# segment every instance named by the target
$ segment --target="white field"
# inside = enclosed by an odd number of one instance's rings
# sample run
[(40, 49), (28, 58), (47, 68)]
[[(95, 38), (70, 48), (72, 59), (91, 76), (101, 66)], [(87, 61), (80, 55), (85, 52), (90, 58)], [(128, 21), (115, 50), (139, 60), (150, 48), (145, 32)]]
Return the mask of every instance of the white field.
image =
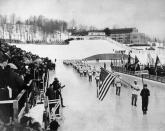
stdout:
[[(146, 50), (140, 51), (134, 50), (128, 47), (124, 46), (119, 43), (115, 42), (112, 40), (79, 40), (81, 41), (74, 40), (76, 41), (71, 41), (69, 45), (43, 45), (25, 44), (17, 44), (16, 46), (21, 48), (27, 51), (31, 51), (31, 52), (43, 57), (48, 57), (53, 60), (56, 58), (57, 59), (82, 59), (93, 55), (105, 53), (114, 53), (115, 51), (122, 50), (126, 50), (126, 54), (128, 54), (129, 50), (133, 50), (133, 53), (130, 55), (133, 57), (137, 56), (140, 61), (141, 64), (146, 64), (148, 60), (147, 59), (147, 53), (150, 53), (154, 60), (156, 59), (156, 54), (160, 54), (160, 51), (157, 50), (153, 52), (154, 51), (149, 51), (147, 52)], [(165, 63), (164, 54), (163, 52), (162, 55), (159, 55), (160, 61), (161, 59), (162, 64)]]
[[(57, 62), (56, 72), (51, 72), (50, 77), (50, 83), (56, 75), (62, 84), (66, 84), (66, 88), (62, 89), (62, 93), (66, 107), (63, 111), (63, 120), (59, 131), (126, 131), (164, 131), (165, 129), (165, 122), (164, 118), (165, 114), (164, 112), (165, 102), (164, 103), (165, 95), (164, 84), (162, 85), (148, 82), (144, 80), (148, 84), (148, 88), (150, 89), (151, 93), (149, 105), (149, 110), (147, 115), (145, 116), (142, 115), (141, 106), (141, 99), (139, 95), (136, 107), (131, 107), (131, 90), (127, 88), (121, 88), (121, 96), (119, 97), (115, 95), (115, 88), (111, 87), (104, 101), (103, 102), (99, 102), (96, 97), (96, 88), (95, 81), (89, 83), (87, 78), (80, 78), (78, 74), (70, 67), (66, 67), (58, 61)], [(86, 40), (82, 41), (74, 41), (69, 45), (65, 46), (55, 45), (36, 45), (28, 44), (24, 45), (18, 44), (17, 47), (20, 47), (25, 50), (40, 55), (38, 56), (48, 57), (53, 60), (56, 58), (59, 59), (79, 59), (93, 55), (103, 53), (113, 53), (113, 49), (116, 50), (121, 50), (123, 46), (116, 45), (112, 42), (113, 43), (103, 40)], [(38, 106), (31, 109), (30, 114), (37, 121), (41, 123), (42, 119), (43, 107)], [(126, 75), (123, 75), (121, 78), (131, 83), (136, 79), (141, 86), (141, 79)], [(146, 62), (146, 54), (143, 50), (143, 53), (135, 52), (140, 60), (140, 62)], [(142, 86), (139, 87), (142, 88)]]

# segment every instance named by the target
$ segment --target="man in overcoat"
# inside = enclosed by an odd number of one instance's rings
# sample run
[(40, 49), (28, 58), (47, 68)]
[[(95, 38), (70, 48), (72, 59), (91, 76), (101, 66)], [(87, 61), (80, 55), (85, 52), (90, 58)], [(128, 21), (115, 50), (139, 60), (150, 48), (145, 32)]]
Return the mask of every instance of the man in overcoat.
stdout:
[(140, 94), (142, 98), (142, 108), (143, 114), (146, 114), (148, 109), (148, 105), (150, 93), (149, 89), (147, 88), (147, 84), (144, 84), (143, 87), (143, 89), (142, 89)]

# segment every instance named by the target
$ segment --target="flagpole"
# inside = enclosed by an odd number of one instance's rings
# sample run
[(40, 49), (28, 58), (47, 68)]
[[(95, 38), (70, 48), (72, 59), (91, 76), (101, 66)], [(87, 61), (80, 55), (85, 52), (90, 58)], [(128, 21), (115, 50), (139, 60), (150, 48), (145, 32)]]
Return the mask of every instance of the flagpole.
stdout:
[(99, 91), (98, 90), (100, 85), (100, 83), (98, 87), (97, 85), (97, 93), (96, 91), (97, 95), (97, 99), (98, 97), (98, 93)]
[(142, 83), (144, 86), (143, 74), (142, 75)]

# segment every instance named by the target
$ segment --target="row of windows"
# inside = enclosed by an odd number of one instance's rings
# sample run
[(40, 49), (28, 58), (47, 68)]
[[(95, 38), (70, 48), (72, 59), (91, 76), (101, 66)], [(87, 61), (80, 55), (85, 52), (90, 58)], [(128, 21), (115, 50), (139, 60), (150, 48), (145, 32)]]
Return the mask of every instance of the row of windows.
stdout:
[(128, 39), (130, 40), (122, 39), (116, 39), (114, 38), (112, 39), (121, 43), (127, 44), (140, 43), (146, 43), (146, 41), (136, 40), (132, 40)]

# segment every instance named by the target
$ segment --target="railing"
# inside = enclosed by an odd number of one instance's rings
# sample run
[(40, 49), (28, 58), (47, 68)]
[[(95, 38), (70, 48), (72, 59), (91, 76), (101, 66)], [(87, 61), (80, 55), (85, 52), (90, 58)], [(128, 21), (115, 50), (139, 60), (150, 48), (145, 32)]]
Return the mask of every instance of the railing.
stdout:
[(0, 104), (3, 108), (6, 113), (5, 115), (8, 115), (4, 117), (8, 117), (8, 121), (10, 117), (15, 121), (19, 120), (18, 119), (18, 117), (22, 109), (25, 105), (27, 94), (28, 93), (24, 90), (22, 90), (22, 91), (17, 97), (15, 100), (8, 100), (0, 101)]
[[(61, 104), (61, 99), (55, 99), (53, 100), (48, 100), (48, 105), (50, 113), (49, 112), (50, 117), (49, 121), (50, 119), (50, 121), (60, 119), (62, 117), (61, 113), (62, 115)], [(50, 109), (51, 104), (53, 107)]]
[[(2, 110), (6, 113), (10, 115), (6, 117), (10, 117), (8, 119), (8, 121), (3, 121), (5, 122), (3, 126), (4, 129), (6, 130), (10, 130), (17, 131), (17, 130), (21, 131), (22, 129), (23, 128), (19, 125), (13, 123), (13, 121), (15, 122), (19, 122), (20, 118), (24, 115), (25, 110), (28, 104), (33, 98), (32, 99), (33, 95), (33, 92), (29, 92), (25, 90), (22, 90), (14, 100), (6, 100), (0, 101), (0, 107), (1, 105), (0, 110), (1, 108), (1, 107), (5, 109), (7, 106), (8, 110)], [(35, 80), (31, 80), (28, 85), (29, 86), (33, 86), (33, 81)], [(43, 88), (45, 83), (43, 80)], [(0, 120), (2, 117), (3, 116), (0, 116)], [(44, 76), (43, 77), (44, 79)]]
[[(162, 77), (148, 74), (145, 74), (144, 73), (143, 78), (147, 79), (159, 82), (164, 83), (165, 83), (165, 77)], [(122, 67), (115, 67), (115, 66), (111, 69), (113, 70), (117, 72), (118, 72), (131, 75), (139, 77), (142, 77), (142, 76), (136, 75), (134, 71), (129, 71)]]
[(43, 82), (44, 96), (44, 105), (45, 111), (43, 113), (43, 121), (44, 129), (47, 129), (48, 126), (50, 121), (50, 114), (49, 103), (48, 105), (49, 101), (48, 103), (48, 97), (46, 96), (46, 92), (49, 85), (49, 69), (46, 74), (44, 74), (43, 78)]
[(46, 81), (44, 83), (44, 91), (46, 94), (46, 91), (49, 85), (49, 69), (46, 75)]
[(22, 92), (18, 95), (16, 99), (18, 102), (18, 114), (25, 105), (26, 100), (27, 102), (27, 91), (26, 90), (22, 90)]
[[(60, 96), (59, 98), (52, 99), (54, 100), (50, 100), (49, 101), (48, 96), (45, 95), (44, 104), (45, 110), (43, 114), (43, 124), (45, 129), (47, 129), (47, 128), (51, 121), (55, 120), (59, 122), (62, 118), (62, 109), (61, 100)], [(47, 73), (45, 82), (43, 83), (45, 83), (44, 86), (45, 84), (44, 92), (46, 95), (46, 91), (49, 86), (49, 73)]]
[[(6, 116), (5, 116), (9, 121), (9, 118), (11, 118), (15, 121), (17, 122), (21, 118), (25, 111), (25, 109), (27, 105), (28, 102), (29, 104), (31, 100), (33, 96), (32, 97), (32, 92), (29, 92), (24, 89), (25, 90), (22, 90), (14, 100), (6, 100), (0, 101), (0, 106), (3, 108), (2, 113), (5, 112), (6, 112)], [(27, 86), (32, 86), (33, 82), (33, 81), (34, 80), (31, 80), (30, 85)]]
[[(34, 93), (33, 91), (29, 92), (25, 90), (22, 90), (14, 100), (8, 100), (0, 101), (0, 106), (9, 109), (7, 110), (6, 110), (9, 115), (7, 116), (8, 118), (8, 122), (5, 123), (9, 123), (10, 121), (9, 117), (10, 118), (16, 122), (20, 122), (19, 121), (24, 114), (26, 109), (29, 103), (30, 105), (33, 103), (31, 103), (34, 98)], [(47, 97), (48, 96), (45, 96), (46, 91), (49, 85), (49, 73), (46, 73), (46, 75), (44, 74), (42, 78), (43, 80), (43, 89), (41, 89), (43, 93), (45, 100), (45, 112), (47, 110), (49, 114), (49, 119), (57, 119), (61, 118), (61, 101), (60, 99), (56, 99), (52, 101), (49, 101)], [(51, 112), (49, 108), (49, 106), (51, 104), (55, 105), (54, 110), (56, 112)], [(28, 86), (32, 86), (36, 85), (32, 82), (36, 82), (35, 78), (34, 80), (31, 80), (31, 82), (29, 82)], [(40, 98), (41, 96), (41, 91), (40, 93)], [(44, 80), (45, 78), (46, 76), (46, 80)], [(46, 105), (49, 105), (47, 107)], [(34, 88), (33, 86), (32, 88)], [(5, 111), (4, 109), (3, 111)], [(59, 113), (56, 113), (57, 112)]]

